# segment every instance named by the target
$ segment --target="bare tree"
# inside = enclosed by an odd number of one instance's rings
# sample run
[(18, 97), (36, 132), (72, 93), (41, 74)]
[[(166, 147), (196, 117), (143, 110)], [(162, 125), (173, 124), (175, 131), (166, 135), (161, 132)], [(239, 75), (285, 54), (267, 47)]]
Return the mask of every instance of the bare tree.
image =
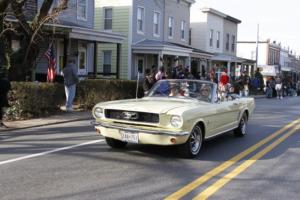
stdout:
[[(25, 80), (27, 75), (31, 75), (32, 69), (33, 71), (35, 66), (34, 64), (37, 57), (39, 53), (41, 45), (45, 42), (44, 38), (48, 38), (51, 33), (43, 31), (43, 26), (44, 27), (46, 23), (57, 23), (57, 19), (59, 15), (63, 10), (67, 9), (68, 0), (60, 0), (56, 6), (53, 5), (55, 1), (53, 0), (44, 0), (39, 10), (33, 18), (32, 22), (28, 23), (24, 10), (24, 6), (27, 0), (0, 0), (0, 16), (3, 18), (0, 18), (0, 40), (6, 41), (2, 47), (5, 51), (0, 52), (5, 52), (1, 56), (6, 58), (6, 62), (1, 65), (10, 65), (11, 78), (15, 80)], [(20, 49), (16, 52), (12, 52), (9, 42), (12, 36), (16, 36), (21, 38), (20, 43)], [(9, 6), (13, 15), (16, 19), (17, 23), (5, 21), (6, 12)]]
[[(7, 56), (8, 56), (5, 50), (7, 45), (7, 41), (2, 37), (0, 37), (0, 67), (2, 66), (7, 68), (8, 62)], [(0, 32), (1, 34), (4, 30), (4, 26), (5, 10), (6, 10), (8, 6), (10, 1), (8, 0), (0, 0)]]

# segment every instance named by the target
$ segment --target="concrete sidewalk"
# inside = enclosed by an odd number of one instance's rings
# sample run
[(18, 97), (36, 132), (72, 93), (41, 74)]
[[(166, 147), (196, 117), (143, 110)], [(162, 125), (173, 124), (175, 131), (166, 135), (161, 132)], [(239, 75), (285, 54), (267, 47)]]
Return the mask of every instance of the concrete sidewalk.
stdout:
[(60, 114), (54, 115), (49, 117), (33, 119), (28, 120), (14, 121), (4, 121), (4, 124), (9, 128), (6, 128), (0, 127), (0, 133), (3, 132), (20, 129), (30, 128), (35, 127), (40, 127), (42, 126), (56, 124), (70, 122), (85, 120), (92, 120), (93, 118), (91, 112), (83, 111), (74, 111), (72, 112), (63, 112)]

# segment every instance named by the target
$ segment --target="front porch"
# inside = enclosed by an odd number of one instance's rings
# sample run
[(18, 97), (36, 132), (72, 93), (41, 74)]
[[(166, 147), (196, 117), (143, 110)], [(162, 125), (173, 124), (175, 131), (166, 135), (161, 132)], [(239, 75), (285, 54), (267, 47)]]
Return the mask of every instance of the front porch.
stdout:
[[(91, 29), (70, 26), (58, 25), (47, 25), (45, 29), (53, 34), (53, 38), (46, 38), (46, 45), (41, 46), (41, 50), (39, 55), (36, 60), (36, 73), (39, 81), (45, 81), (45, 76), (47, 73), (48, 63), (44, 55), (52, 42), (55, 52), (57, 80), (62, 75), (62, 71), (69, 57), (74, 59), (78, 68), (78, 74), (81, 79), (90, 78), (95, 78), (102, 75), (109, 75), (119, 79), (120, 69), (120, 51), (122, 42), (124, 39), (123, 35), (98, 31)], [(111, 58), (107, 58), (107, 66), (100, 69), (97, 67), (99, 60), (97, 55), (98, 45), (114, 44), (114, 50), (116, 53), (116, 61), (112, 67)]]
[(241, 75), (241, 72), (246, 71), (246, 75), (253, 76), (255, 72), (255, 65), (256, 61), (229, 55), (221, 54), (216, 54), (211, 58), (212, 60), (212, 67), (215, 71), (218, 79), (219, 81), (220, 76), (223, 71), (226, 71), (228, 76), (233, 80), (234, 80)]
[(144, 40), (132, 46), (132, 54), (131, 79), (137, 79), (138, 72), (141, 77), (145, 76), (144, 75), (145, 69), (149, 68), (150, 69), (155, 67), (156, 71), (163, 66), (170, 78), (171, 72), (174, 67), (182, 65), (182, 66), (190, 68), (191, 64), (191, 54), (193, 51), (193, 49), (188, 47), (166, 42), (150, 40)]

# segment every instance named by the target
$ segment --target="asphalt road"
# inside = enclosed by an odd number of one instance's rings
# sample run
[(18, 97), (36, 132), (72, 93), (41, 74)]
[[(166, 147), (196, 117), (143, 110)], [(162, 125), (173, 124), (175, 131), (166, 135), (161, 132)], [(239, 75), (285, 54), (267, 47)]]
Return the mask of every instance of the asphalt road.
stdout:
[(0, 200), (17, 199), (40, 199), (76, 199), (80, 200), (87, 199), (155, 199), (175, 198), (188, 199), (208, 197), (210, 199), (299, 199), (300, 171), (300, 129), (295, 129), (300, 122), (285, 126), (300, 117), (300, 96), (281, 100), (273, 99), (257, 99), (255, 112), (249, 122), (248, 135), (242, 138), (237, 138), (231, 133), (226, 134), (205, 143), (200, 156), (195, 159), (182, 159), (176, 153), (174, 148), (151, 146), (129, 145), (127, 149), (122, 151), (109, 148), (101, 136), (97, 136), (89, 121), (84, 121), (9, 132), (0, 134)]

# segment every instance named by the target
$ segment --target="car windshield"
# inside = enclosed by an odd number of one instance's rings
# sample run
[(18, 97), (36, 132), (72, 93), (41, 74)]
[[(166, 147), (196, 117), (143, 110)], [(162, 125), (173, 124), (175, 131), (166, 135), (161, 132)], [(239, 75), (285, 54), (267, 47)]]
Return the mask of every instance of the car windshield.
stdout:
[(195, 80), (161, 80), (156, 83), (148, 93), (147, 97), (165, 97), (180, 98), (184, 98), (195, 99), (207, 102), (211, 102), (213, 94), (214, 83), (209, 82), (205, 81)]

